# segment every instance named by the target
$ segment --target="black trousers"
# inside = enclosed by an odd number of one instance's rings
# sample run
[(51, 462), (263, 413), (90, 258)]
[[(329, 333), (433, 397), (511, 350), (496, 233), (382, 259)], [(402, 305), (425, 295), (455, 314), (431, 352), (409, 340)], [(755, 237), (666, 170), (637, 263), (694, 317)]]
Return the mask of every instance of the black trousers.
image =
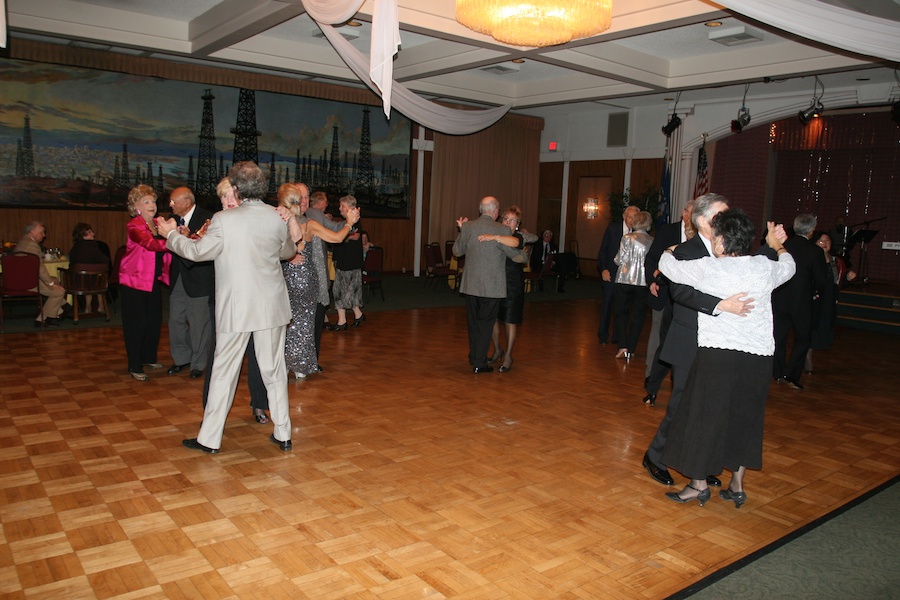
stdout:
[(657, 394), (666, 376), (671, 368), (671, 365), (661, 360), (660, 357), (670, 325), (672, 321), (673, 307), (670, 301), (663, 310), (659, 331), (659, 344), (655, 353), (649, 376), (647, 378), (645, 385), (645, 389), (648, 393)]
[(616, 322), (615, 329), (618, 336), (618, 348), (624, 348), (633, 353), (638, 342), (647, 314), (647, 296), (649, 292), (649, 287), (625, 284), (615, 284), (614, 302)]
[(493, 326), (497, 319), (501, 299), (466, 295), (466, 306), (468, 329), (469, 351), (469, 362), (474, 367), (487, 367), (487, 355), (491, 341)]
[(669, 431), (678, 409), (683, 392), (687, 383), (696, 349), (694, 349), (685, 358), (690, 360), (681, 365), (672, 365), (673, 389), (664, 416), (659, 425), (656, 433), (647, 451), (647, 455), (652, 462), (659, 467), (665, 467), (662, 457)]
[(138, 373), (143, 373), (143, 365), (158, 362), (157, 356), (161, 324), (161, 284), (158, 280), (154, 280), (153, 289), (148, 292), (131, 288), (120, 284), (123, 334), (128, 363), (128, 371)]
[[(267, 392), (262, 378), (255, 352), (253, 337), (251, 335), (245, 353), (248, 363), (248, 385), (250, 393), (250, 408), (269, 410)], [(205, 410), (207, 404), (210, 381), (214, 364), (214, 359), (216, 341), (215, 298), (212, 294), (209, 302), (211, 323), (210, 334), (210, 344), (209, 357), (207, 362), (208, 366), (205, 372), (202, 396), (202, 405)]]
[[(811, 345), (812, 325), (812, 306), (811, 303), (808, 310), (780, 310), (776, 307), (773, 311), (773, 317), (775, 348), (773, 368), (773, 375), (775, 379), (787, 378), (799, 382), (802, 374), (806, 356)], [(794, 338), (789, 360), (787, 358), (787, 349), (789, 333), (793, 330)]]

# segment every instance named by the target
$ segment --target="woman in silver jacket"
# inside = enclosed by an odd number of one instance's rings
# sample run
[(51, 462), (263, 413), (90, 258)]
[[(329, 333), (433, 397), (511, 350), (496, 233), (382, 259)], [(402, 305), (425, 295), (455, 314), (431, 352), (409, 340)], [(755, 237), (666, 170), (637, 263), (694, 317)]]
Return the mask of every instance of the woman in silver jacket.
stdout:
[(653, 239), (647, 232), (652, 223), (652, 217), (647, 211), (640, 211), (632, 220), (632, 232), (623, 236), (619, 250), (614, 260), (618, 267), (614, 296), (615, 329), (619, 342), (619, 348), (616, 358), (623, 358), (627, 361), (632, 358), (645, 320), (648, 289), (646, 283), (644, 261)]

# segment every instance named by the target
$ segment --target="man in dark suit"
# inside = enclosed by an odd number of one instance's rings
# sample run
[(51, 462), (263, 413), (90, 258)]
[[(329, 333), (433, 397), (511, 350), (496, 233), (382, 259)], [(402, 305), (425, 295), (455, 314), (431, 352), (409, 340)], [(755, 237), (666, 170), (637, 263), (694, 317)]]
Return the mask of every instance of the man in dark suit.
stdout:
[(659, 259), (664, 251), (671, 246), (680, 244), (694, 237), (696, 232), (693, 227), (692, 218), (694, 199), (687, 202), (683, 208), (681, 221), (660, 226), (645, 259), (645, 274), (650, 293), (648, 297), (648, 304), (652, 310), (652, 325), (648, 347), (648, 369), (645, 379), (645, 389), (647, 393), (643, 402), (654, 406), (658, 391), (670, 368), (669, 364), (660, 360), (660, 356), (672, 318), (673, 308), (669, 290), (669, 280), (658, 271)]
[[(170, 272), (169, 331), (170, 352), (174, 363), (168, 370), (168, 374), (176, 374), (190, 366), (190, 378), (200, 378), (208, 363), (211, 335), (209, 301), (215, 290), (215, 280), (214, 267), (212, 261), (196, 262), (173, 254)], [(212, 213), (196, 205), (192, 191), (186, 187), (179, 187), (171, 192), (169, 204), (177, 224), (188, 236), (196, 232), (212, 217)]]
[[(810, 239), (817, 224), (817, 218), (810, 214), (799, 214), (793, 224), (795, 235), (784, 242), (784, 247), (792, 256), (796, 264), (796, 272), (789, 281), (774, 291), (772, 295), (775, 347), (773, 374), (776, 381), (785, 383), (796, 389), (803, 389), (800, 380), (805, 359), (810, 346), (812, 330), (813, 300), (817, 291), (824, 290), (829, 283), (823, 253)], [(786, 361), (788, 336), (792, 330), (794, 338), (790, 359)]]
[(467, 218), (460, 218), (457, 223), (461, 231), (451, 250), (456, 257), (466, 256), (465, 272), (459, 291), (466, 296), (469, 348), (469, 360), (475, 374), (494, 371), (487, 363), (487, 356), (494, 324), (497, 318), (500, 302), (506, 295), (505, 257), (524, 259), (523, 251), (509, 247), (496, 241), (478, 241), (480, 235), (509, 236), (511, 232), (508, 227), (496, 221), (500, 207), (498, 200), (490, 195), (481, 200), (479, 207), (480, 218), (470, 223)]
[[(610, 223), (603, 236), (598, 254), (597, 267), (602, 279), (603, 301), (601, 309), (601, 320), (598, 332), (599, 343), (606, 344), (609, 339), (609, 328), (611, 320), (616, 277), (618, 268), (614, 261), (620, 247), (624, 234), (630, 232), (633, 217), (641, 211), (637, 206), (627, 206), (623, 214), (623, 220)], [(612, 338), (613, 343), (619, 342), (614, 328)]]
[[(671, 365), (673, 377), (673, 388), (666, 412), (648, 449), (643, 456), (642, 464), (654, 480), (666, 485), (671, 485), (675, 482), (662, 462), (662, 454), (669, 428), (677, 410), (698, 346), (698, 311), (715, 316), (725, 311), (743, 315), (752, 309), (753, 298), (741, 299), (742, 293), (723, 299), (702, 293), (688, 286), (675, 284), (669, 284), (669, 291), (674, 302), (672, 319), (659, 359)], [(674, 249), (675, 257), (680, 260), (692, 260), (713, 255), (711, 247), (712, 233), (710, 222), (715, 215), (728, 208), (727, 199), (719, 194), (709, 193), (694, 199), (693, 221), (697, 234)], [(721, 486), (719, 479), (711, 475), (707, 480), (710, 485)]]

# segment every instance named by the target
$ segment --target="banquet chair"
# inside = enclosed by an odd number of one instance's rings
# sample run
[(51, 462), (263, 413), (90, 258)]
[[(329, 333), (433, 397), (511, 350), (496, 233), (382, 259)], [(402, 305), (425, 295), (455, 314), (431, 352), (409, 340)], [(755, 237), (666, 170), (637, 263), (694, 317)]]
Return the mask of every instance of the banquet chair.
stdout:
[(108, 279), (107, 275), (108, 265), (104, 264), (75, 264), (66, 269), (59, 269), (61, 282), (67, 293), (75, 296), (73, 304), (73, 323), (77, 325), (79, 320), (80, 303), (77, 297), (82, 297), (87, 303), (88, 297), (93, 296), (97, 299), (97, 311), (84, 313), (80, 316), (105, 316), (106, 321), (110, 320), (109, 308), (107, 299), (108, 285)]
[[(455, 290), (459, 282), (459, 272), (457, 268), (453, 268), (444, 264), (439, 244), (435, 242), (427, 245), (425, 249), (426, 257), (427, 274), (426, 285), (430, 282), (434, 285), (435, 290), (438, 279), (445, 280), (451, 292)], [(451, 285), (451, 276), (453, 279)]]
[(38, 290), (39, 280), (40, 258), (36, 255), (20, 252), (2, 256), (2, 277), (0, 277), (0, 333), (3, 329), (4, 309), (4, 302), (20, 300), (36, 300), (38, 307), (38, 315), (43, 311), (42, 297)]
[(362, 276), (363, 292), (367, 292), (374, 297), (374, 290), (379, 290), (383, 301), (384, 297), (382, 284), (383, 278), (383, 258), (384, 252), (382, 247), (374, 246), (369, 249), (364, 260)]
[(108, 279), (108, 292), (107, 294), (108, 302), (112, 307), (113, 313), (117, 315), (116, 302), (118, 296), (119, 278), (121, 263), (126, 253), (126, 246), (122, 245), (117, 250), (113, 262), (112, 270)]
[[(554, 261), (554, 254), (549, 254), (542, 264), (542, 268), (538, 271), (528, 270), (524, 272), (526, 284), (526, 291), (533, 292), (537, 286), (543, 292), (543, 287), (542, 283), (545, 278), (557, 278), (556, 274), (552, 269)], [(525, 264), (530, 264), (530, 254), (534, 249), (536, 245), (530, 245), (528, 250), (529, 254), (529, 261)]]

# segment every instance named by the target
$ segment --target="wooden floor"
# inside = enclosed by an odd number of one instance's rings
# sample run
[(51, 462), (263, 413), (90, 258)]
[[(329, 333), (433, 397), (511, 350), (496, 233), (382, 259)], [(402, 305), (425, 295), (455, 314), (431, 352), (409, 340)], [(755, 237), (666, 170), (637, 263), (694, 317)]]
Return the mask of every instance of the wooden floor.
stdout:
[[(464, 310), (444, 309), (372, 313), (362, 329), (325, 334), (321, 375), (290, 384), (294, 449), (286, 455), (268, 441), (272, 425), (260, 426), (251, 417), (243, 381), (218, 456), (183, 449), (181, 439), (196, 436), (201, 415), (199, 381), (154, 371), (146, 384), (127, 376), (121, 331), (113, 328), (0, 335), (0, 522), (0, 596), (7, 598), (485, 598), (662, 598), (766, 545), (900, 473), (897, 337), (842, 329), (833, 350), (822, 353), (804, 392), (773, 385), (767, 411), (764, 470), (747, 474), (748, 503), (740, 510), (716, 497), (704, 507), (674, 504), (641, 468), (640, 460), (664, 410), (667, 385), (655, 410), (641, 404), (644, 345), (631, 365), (613, 358), (615, 348), (596, 343), (597, 302), (589, 301), (529, 303), (512, 373), (473, 375), (467, 366)], [(164, 331), (160, 361), (170, 363)]]

